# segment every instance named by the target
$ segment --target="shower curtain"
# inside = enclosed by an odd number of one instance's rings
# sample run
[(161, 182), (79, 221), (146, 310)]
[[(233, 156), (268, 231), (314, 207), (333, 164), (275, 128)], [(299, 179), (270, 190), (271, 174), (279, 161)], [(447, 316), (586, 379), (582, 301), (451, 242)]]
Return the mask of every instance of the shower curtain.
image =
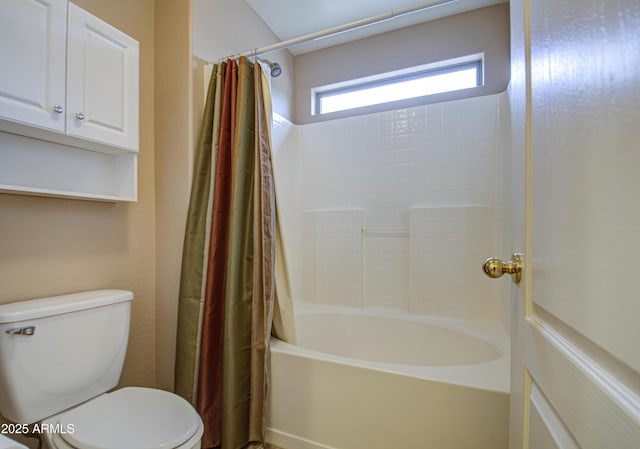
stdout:
[(203, 448), (239, 449), (264, 447), (265, 417), (269, 381), (269, 341), (272, 331), (279, 338), (292, 342), (295, 336), (292, 320), (292, 307), (277, 220), (274, 182), (271, 155), (271, 103), (269, 78), (258, 62), (254, 64), (245, 58), (215, 65), (209, 86), (199, 144), (195, 155), (193, 181), (184, 242), (179, 301), (175, 377), (175, 391), (195, 406), (204, 421)]

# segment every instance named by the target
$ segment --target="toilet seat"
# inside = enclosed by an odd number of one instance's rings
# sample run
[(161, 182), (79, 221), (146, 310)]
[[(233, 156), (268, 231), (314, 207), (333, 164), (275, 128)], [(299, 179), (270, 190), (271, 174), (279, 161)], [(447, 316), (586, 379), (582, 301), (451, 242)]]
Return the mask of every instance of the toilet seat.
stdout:
[(147, 449), (169, 449), (178, 448), (193, 437), (198, 432), (202, 432), (201, 420), (191, 405), (181, 397), (165, 391), (138, 387), (127, 387), (97, 397), (81, 405), (56, 416), (54, 421), (62, 431), (58, 435), (67, 445), (79, 449), (122, 449), (126, 448)]

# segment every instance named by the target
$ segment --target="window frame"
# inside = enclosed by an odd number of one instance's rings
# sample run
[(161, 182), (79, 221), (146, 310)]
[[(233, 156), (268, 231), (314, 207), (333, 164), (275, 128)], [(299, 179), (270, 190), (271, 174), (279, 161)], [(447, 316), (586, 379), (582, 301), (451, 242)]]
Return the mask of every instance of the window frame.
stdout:
[(387, 101), (326, 112), (321, 112), (322, 101), (323, 97), (330, 97), (337, 94), (354, 92), (367, 89), (390, 85), (397, 83), (457, 72), (471, 68), (476, 68), (476, 86), (462, 89), (455, 89), (436, 93), (405, 98), (404, 100), (426, 97), (439, 94), (481, 87), (484, 85), (484, 54), (477, 54), (465, 57), (447, 60), (397, 71), (389, 72), (367, 77), (315, 88), (311, 89), (312, 116), (320, 116), (335, 113), (349, 111), (384, 104), (393, 103), (393, 101)]

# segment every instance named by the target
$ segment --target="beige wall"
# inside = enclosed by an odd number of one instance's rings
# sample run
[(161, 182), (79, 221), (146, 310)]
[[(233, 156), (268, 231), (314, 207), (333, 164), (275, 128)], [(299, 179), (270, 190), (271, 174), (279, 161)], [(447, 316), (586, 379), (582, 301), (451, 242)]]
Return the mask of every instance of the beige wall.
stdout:
[(140, 152), (138, 170), (139, 182), (138, 203), (108, 203), (0, 194), (0, 302), (5, 303), (37, 297), (101, 288), (118, 288), (134, 291), (135, 297), (132, 306), (132, 324), (129, 345), (121, 385), (155, 386), (155, 278), (156, 252), (155, 248), (154, 97), (153, 53), (154, 49), (154, 0), (131, 1), (127, 0), (74, 0), (78, 5), (137, 39), (140, 43)]
[(169, 390), (173, 388), (175, 338), (181, 250), (189, 195), (193, 131), (191, 81), (191, 3), (184, 0), (145, 0), (133, 2), (126, 0), (74, 0), (78, 5), (140, 41), (140, 152), (138, 170), (138, 203), (105, 203), (0, 194), (0, 303), (89, 289), (116, 288), (132, 290), (134, 294), (129, 348), (121, 385), (157, 386)]
[(496, 5), (392, 31), (340, 45), (300, 55), (295, 58), (295, 101), (293, 113), (293, 123), (302, 124), (353, 115), (353, 112), (340, 112), (319, 116), (311, 116), (311, 88), (420, 65), (485, 52), (485, 85), (470, 92), (440, 94), (431, 96), (426, 100), (417, 99), (394, 102), (392, 107), (383, 105), (361, 108), (360, 113), (368, 113), (452, 100), (473, 96), (486, 95), (505, 91), (509, 80), (509, 3)]
[(189, 199), (193, 148), (193, 99), (191, 79), (191, 2), (183, 0), (156, 0), (155, 22), (156, 32), (155, 84), (156, 92), (156, 226), (157, 230), (156, 329), (157, 386), (172, 391), (174, 372), (176, 327), (182, 248), (186, 216)]

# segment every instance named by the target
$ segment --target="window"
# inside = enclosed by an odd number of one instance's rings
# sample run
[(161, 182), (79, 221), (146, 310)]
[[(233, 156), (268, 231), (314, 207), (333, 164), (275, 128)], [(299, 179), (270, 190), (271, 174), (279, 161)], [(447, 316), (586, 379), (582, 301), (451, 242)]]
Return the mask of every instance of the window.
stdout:
[(482, 54), (469, 57), (416, 67), (406, 70), (387, 73), (376, 76), (354, 80), (344, 83), (312, 89), (313, 114), (322, 114), (429, 95), (476, 87), (483, 85), (483, 65)]

